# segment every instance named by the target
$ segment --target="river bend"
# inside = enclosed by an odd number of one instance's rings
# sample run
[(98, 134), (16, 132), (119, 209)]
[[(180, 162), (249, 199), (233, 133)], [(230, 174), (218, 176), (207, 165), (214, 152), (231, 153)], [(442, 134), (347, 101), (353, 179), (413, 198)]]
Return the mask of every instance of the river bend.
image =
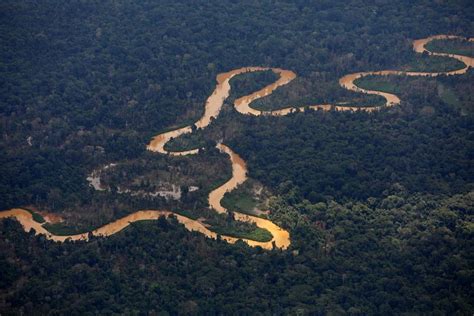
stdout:
[[(474, 67), (474, 58), (453, 54), (431, 52), (425, 47), (431, 40), (446, 39), (457, 39), (462, 37), (446, 35), (439, 35), (413, 41), (413, 50), (418, 53), (427, 53), (434, 56), (446, 56), (461, 61), (465, 66), (461, 69), (445, 72), (418, 72), (391, 70), (361, 72), (345, 75), (338, 81), (341, 87), (356, 92), (382, 96), (386, 101), (383, 105), (374, 107), (345, 106), (340, 104), (318, 104), (305, 107), (298, 107), (290, 106), (282, 109), (271, 111), (261, 111), (251, 107), (251, 102), (269, 95), (278, 88), (289, 83), (297, 77), (293, 71), (278, 68), (260, 67), (246, 67), (219, 74), (216, 79), (217, 83), (214, 91), (207, 99), (203, 116), (194, 125), (198, 128), (205, 128), (218, 116), (225, 100), (229, 97), (231, 88), (230, 80), (236, 76), (244, 73), (270, 70), (279, 75), (278, 80), (258, 91), (235, 100), (234, 107), (240, 113), (246, 115), (262, 115), (283, 116), (298, 110), (303, 111), (307, 108), (324, 110), (351, 111), (376, 111), (384, 107), (390, 107), (400, 104), (400, 98), (394, 94), (380, 91), (362, 89), (355, 84), (355, 80), (370, 75), (395, 75), (435, 77), (441, 75), (458, 75), (466, 73), (470, 67)], [(17, 219), (26, 231), (35, 230), (37, 234), (45, 235), (49, 239), (61, 242), (68, 240), (88, 240), (89, 235), (100, 236), (109, 236), (119, 232), (134, 222), (145, 220), (155, 220), (162, 216), (172, 215), (190, 231), (197, 231), (210, 238), (216, 239), (217, 235), (199, 220), (191, 219), (168, 210), (141, 210), (107, 224), (91, 232), (74, 235), (62, 236), (52, 234), (41, 224), (35, 221), (31, 213), (23, 209), (18, 208), (0, 212), (0, 218), (13, 217)], [(216, 146), (221, 152), (229, 157), (232, 165), (232, 176), (227, 182), (210, 192), (208, 198), (210, 207), (220, 214), (228, 211), (220, 204), (224, 194), (231, 191), (247, 180), (247, 168), (244, 160), (229, 147), (221, 143)], [(272, 240), (268, 242), (261, 242), (240, 238), (250, 246), (259, 246), (265, 249), (271, 249), (275, 247), (281, 249), (287, 249), (291, 244), (289, 232), (267, 219), (235, 212), (234, 218), (240, 221), (252, 223), (261, 228), (267, 229), (273, 236)], [(154, 152), (176, 156), (197, 154), (198, 148), (181, 152), (167, 151), (165, 147), (166, 143), (172, 139), (188, 133), (192, 133), (193, 129), (191, 125), (156, 135), (148, 144), (147, 149)], [(223, 235), (222, 239), (234, 244), (239, 238)]]

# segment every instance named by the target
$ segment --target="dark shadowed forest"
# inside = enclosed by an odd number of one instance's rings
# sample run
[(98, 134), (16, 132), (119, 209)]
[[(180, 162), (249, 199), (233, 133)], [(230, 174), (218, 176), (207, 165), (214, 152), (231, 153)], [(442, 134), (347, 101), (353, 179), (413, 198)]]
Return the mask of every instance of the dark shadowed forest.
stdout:
[[(232, 90), (219, 116), (209, 127), (173, 140), (166, 147), (175, 150), (201, 148), (196, 156), (174, 157), (145, 150), (152, 136), (197, 121), (220, 73), (246, 66), (277, 67), (294, 71), (299, 77), (251, 106), (266, 111), (293, 105), (339, 103), (372, 106), (382, 105), (385, 99), (344, 90), (337, 80), (347, 73), (393, 69), (420, 71), (444, 71), (462, 68), (463, 64), (453, 59), (413, 53), (412, 40), (440, 33), (470, 37), (474, 35), (474, 3), (470, 1), (387, 0), (237, 1), (76, 0), (60, 3), (55, 1), (7, 0), (0, 2), (0, 210), (22, 207), (58, 215), (65, 221), (49, 225), (51, 232), (66, 234), (87, 231), (141, 209), (168, 209), (194, 219), (203, 218), (219, 233), (268, 240), (268, 232), (209, 210), (207, 194), (232, 176), (229, 159), (213, 147), (218, 141), (227, 144), (247, 162), (249, 183), (226, 195), (224, 202), (227, 208), (268, 218), (290, 232), (292, 246), (287, 250), (265, 250), (239, 242), (233, 245), (185, 230), (173, 217), (136, 223), (110, 238), (93, 237), (91, 241), (57, 243), (24, 231), (14, 219), (0, 220), (0, 315), (64, 314), (79, 315), (99, 314), (168, 315), (184, 314), (361, 315), (379, 314), (466, 315), (474, 314), (474, 192), (474, 76), (472, 68), (465, 75), (433, 78), (396, 76), (368, 76), (356, 81), (360, 87), (398, 94), (402, 104), (373, 113), (307, 110), (280, 117), (240, 115), (232, 106), (234, 100), (276, 81), (278, 75), (269, 71), (244, 74), (231, 79)], [(436, 40), (427, 45), (433, 51), (473, 56), (474, 43), (466, 40)], [(95, 190), (86, 179), (100, 173), (102, 191)], [(157, 191), (174, 194), (153, 195)]]

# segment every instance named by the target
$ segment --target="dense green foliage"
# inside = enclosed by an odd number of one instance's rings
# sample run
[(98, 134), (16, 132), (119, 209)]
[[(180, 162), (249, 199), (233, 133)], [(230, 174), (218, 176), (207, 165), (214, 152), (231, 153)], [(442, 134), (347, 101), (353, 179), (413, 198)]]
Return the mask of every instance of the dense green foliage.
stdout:
[[(150, 136), (171, 125), (194, 121), (202, 111), (204, 101), (213, 88), (215, 75), (219, 72), (247, 65), (273, 66), (294, 70), (301, 78), (281, 90), (280, 105), (351, 101), (361, 96), (341, 89), (337, 84), (337, 77), (353, 71), (399, 68), (416, 58), (411, 49), (410, 39), (452, 31), (469, 34), (473, 4), (468, 1), (454, 1), (447, 4), (425, 0), (368, 3), (360, 0), (346, 1), (248, 1), (236, 3), (229, 1), (200, 1), (190, 4), (173, 1), (73, 1), (60, 5), (53, 1), (43, 1), (40, 5), (26, 1), (4, 1), (1, 5), (1, 36), (0, 98), (2, 142), (0, 194), (1, 208), (31, 204), (50, 209), (55, 195), (66, 196), (63, 207), (72, 211), (94, 200), (84, 179), (91, 170), (111, 161), (141, 156)], [(26, 140), (31, 136), (31, 147)]]
[(464, 40), (435, 40), (428, 43), (427, 48), (431, 51), (444, 53), (457, 54), (467, 56), (474, 57), (474, 43)]
[(45, 221), (44, 217), (40, 214), (36, 212), (31, 210), (26, 210), (28, 211), (32, 214), (33, 220), (34, 220), (39, 223), (45, 223)]
[(238, 238), (244, 238), (261, 242), (267, 242), (272, 240), (273, 236), (268, 230), (260, 228), (251, 228), (246, 231), (243, 229), (236, 229), (232, 226), (213, 226), (212, 229), (218, 234), (225, 235)]
[[(17, 223), (8, 220), (0, 223), (0, 263), (2, 297), (6, 298), (6, 305), (0, 305), (0, 312), (6, 315), (13, 311), (32, 313), (86, 314), (92, 311), (102, 314), (168, 311), (172, 314), (220, 314), (270, 312), (281, 314), (378, 314), (397, 315), (405, 313), (468, 314), (474, 309), (470, 296), (472, 292), (473, 236), (472, 213), (474, 202), (472, 194), (438, 200), (432, 196), (407, 196), (402, 187), (398, 186), (382, 198), (363, 203), (339, 204), (335, 202), (314, 204), (301, 202), (290, 207), (283, 201), (291, 198), (291, 191), (274, 201), (275, 218), (293, 228), (294, 251), (263, 251), (240, 244), (235, 246), (207, 239), (198, 233), (190, 233), (174, 222), (163, 221), (134, 224), (121, 234), (87, 243), (56, 244), (24, 233)], [(4, 290), (13, 287), (17, 290), (7, 294)], [(296, 213), (300, 218), (292, 221)]]
[(416, 55), (412, 61), (406, 66), (401, 68), (401, 70), (413, 71), (436, 72), (443, 72), (455, 70), (460, 69), (465, 67), (464, 63), (452, 58), (440, 56), (429, 56), (427, 53), (422, 55)]
[(474, 143), (469, 134), (472, 129), (472, 116), (462, 116), (439, 104), (435, 108), (415, 109), (413, 114), (404, 114), (384, 112), (373, 114), (362, 113), (312, 112), (292, 115), (284, 119), (266, 118), (251, 118), (242, 133), (228, 141), (235, 150), (243, 156), (249, 167), (250, 175), (270, 187), (277, 188), (282, 183), (289, 181), (300, 189), (300, 194), (314, 202), (323, 201), (329, 198), (363, 200), (369, 197), (378, 197), (394, 183), (401, 183), (411, 192), (424, 192), (436, 194), (451, 194), (472, 189), (473, 177), (471, 161), (474, 150)]
[[(152, 0), (58, 1), (8, 0), (0, 2), (0, 210), (30, 205), (63, 215), (67, 222), (49, 227), (57, 233), (88, 230), (140, 209), (170, 209), (191, 218), (203, 218), (219, 232), (268, 240), (268, 232), (232, 220), (207, 208), (207, 193), (230, 177), (229, 160), (213, 147), (221, 139), (247, 161), (250, 175), (276, 195), (270, 201), (270, 218), (290, 231), (293, 244), (288, 251), (265, 251), (242, 244), (230, 245), (188, 231), (171, 219), (135, 224), (110, 238), (60, 245), (26, 233), (12, 220), (0, 221), (0, 314), (197, 314), (389, 314), (473, 314), (473, 219), (473, 74), (441, 78), (367, 77), (359, 84), (397, 93), (402, 100), (402, 106), (373, 114), (308, 111), (279, 118), (241, 116), (232, 109), (231, 101), (276, 80), (272, 72), (245, 74), (231, 80), (233, 91), (220, 116), (208, 128), (169, 143), (172, 149), (205, 148), (196, 156), (179, 158), (146, 152), (146, 145), (154, 134), (195, 122), (202, 113), (205, 101), (214, 88), (216, 74), (245, 66), (279, 67), (297, 72), (297, 79), (254, 104), (256, 108), (273, 109), (285, 106), (330, 103), (377, 105), (384, 100), (343, 90), (336, 81), (346, 73), (384, 69), (443, 70), (460, 67), (456, 60), (416, 55), (412, 50), (412, 39), (446, 33), (468, 36), (473, 34), (474, 5), (473, 1), (387, 0), (332, 0), (156, 1)], [(226, 204), (238, 210), (250, 207), (257, 197), (245, 188), (227, 196)], [(432, 42), (431, 50), (472, 53), (469, 42)], [(102, 173), (105, 191), (93, 191), (85, 177), (111, 163), (119, 164)], [(145, 195), (175, 185), (182, 191), (180, 200)], [(117, 192), (119, 187), (145, 193), (134, 196)]]
[(248, 178), (246, 182), (230, 192), (227, 192), (221, 202), (222, 206), (229, 210), (247, 214), (266, 217), (266, 214), (269, 209), (269, 200), (274, 194), (268, 189), (270, 188), (264, 186), (260, 183), (252, 178)]
[(397, 81), (403, 80), (398, 76), (366, 76), (355, 80), (355, 84), (359, 87), (368, 90), (372, 90), (385, 92), (398, 94), (401, 92), (401, 88), (398, 82), (393, 82), (399, 80)]
[[(284, 104), (315, 103), (322, 101), (344, 101), (341, 96), (350, 101), (355, 95), (338, 87), (336, 79), (349, 72), (372, 69), (398, 68), (414, 57), (409, 39), (454, 30), (468, 33), (472, 3), (465, 1), (449, 3), (449, 11), (441, 4), (421, 0), (409, 3), (385, 1), (375, 4), (355, 0), (349, 3), (345, 1), (297, 1), (290, 3), (267, 1), (234, 3), (227, 1), (193, 3), (192, 10), (189, 4), (171, 1), (112, 2), (72, 1), (59, 7), (55, 1), (43, 1), (40, 6), (28, 1), (3, 1), (1, 17), (1, 98), (3, 141), (1, 194), (2, 208), (32, 203), (48, 208), (52, 204), (48, 196), (58, 193), (69, 198), (68, 207), (73, 208), (91, 200), (84, 178), (92, 168), (118, 158), (141, 155), (150, 136), (163, 128), (197, 118), (202, 110), (202, 104), (212, 89), (216, 73), (245, 65), (275, 66), (295, 70), (301, 77), (301, 81), (288, 85), (289, 100), (281, 99)], [(30, 136), (33, 144), (30, 148), (25, 139)], [(401, 20), (400, 16), (418, 17)], [(98, 146), (106, 150), (102, 155)]]
[(251, 195), (244, 192), (240, 193), (241, 194), (232, 192), (227, 194), (223, 199), (221, 203), (226, 209), (243, 213), (252, 214), (252, 210), (256, 208), (257, 204), (255, 200)]

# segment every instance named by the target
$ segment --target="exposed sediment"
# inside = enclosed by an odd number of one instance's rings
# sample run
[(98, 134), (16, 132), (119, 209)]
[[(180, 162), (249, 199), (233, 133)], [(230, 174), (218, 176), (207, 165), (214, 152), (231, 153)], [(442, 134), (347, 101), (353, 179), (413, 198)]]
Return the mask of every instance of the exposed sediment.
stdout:
[[(390, 107), (400, 104), (400, 99), (394, 94), (373, 90), (362, 89), (355, 84), (355, 80), (370, 75), (398, 75), (435, 77), (441, 75), (458, 75), (466, 73), (470, 67), (474, 67), (474, 58), (453, 54), (431, 52), (426, 49), (426, 44), (435, 39), (457, 39), (462, 37), (445, 35), (439, 35), (413, 41), (413, 50), (418, 53), (426, 53), (430, 55), (451, 57), (464, 63), (465, 67), (456, 70), (444, 72), (418, 72), (391, 70), (362, 72), (345, 75), (338, 82), (343, 88), (356, 92), (382, 96), (386, 101), (384, 105), (373, 107), (346, 106), (339, 104), (326, 104), (310, 105), (306, 107), (296, 107), (292, 106), (274, 111), (261, 111), (251, 107), (251, 103), (258, 99), (269, 95), (278, 88), (289, 83), (297, 77), (293, 71), (278, 68), (258, 67), (246, 67), (219, 74), (215, 90), (206, 101), (204, 114), (194, 125), (198, 128), (206, 128), (219, 114), (224, 102), (228, 98), (231, 89), (230, 80), (237, 75), (250, 72), (271, 70), (280, 76), (278, 80), (260, 90), (236, 100), (233, 105), (237, 111), (246, 115), (267, 115), (280, 116), (289, 114), (297, 110), (303, 111), (307, 108), (328, 111), (332, 109), (339, 111), (376, 111), (384, 107)], [(87, 240), (90, 234), (97, 236), (110, 236), (122, 230), (134, 222), (144, 220), (155, 220), (162, 216), (174, 215), (188, 230), (200, 232), (210, 238), (217, 238), (217, 234), (209, 229), (200, 220), (194, 220), (167, 210), (141, 210), (105, 225), (88, 233), (66, 236), (53, 235), (40, 224), (34, 221), (31, 213), (21, 208), (0, 212), (0, 218), (13, 217), (19, 221), (26, 231), (35, 230), (37, 234), (42, 234), (50, 239), (62, 242), (68, 239), (73, 240)], [(221, 204), (224, 194), (233, 190), (247, 179), (247, 168), (244, 160), (230, 148), (223, 144), (218, 144), (216, 148), (229, 156), (232, 166), (232, 176), (226, 183), (209, 193), (209, 206), (219, 213), (228, 212)], [(285, 249), (289, 247), (291, 242), (289, 232), (269, 220), (254, 216), (234, 212), (234, 218), (239, 221), (252, 223), (261, 228), (266, 229), (274, 236), (270, 242), (260, 242), (248, 239), (239, 238), (251, 246), (260, 246), (266, 249), (278, 248)], [(165, 150), (166, 143), (172, 139), (193, 131), (192, 125), (159, 134), (153, 138), (147, 147), (150, 151), (177, 156), (194, 154), (198, 153), (199, 149), (176, 152)], [(240, 239), (230, 236), (221, 236), (223, 240), (233, 243)]]

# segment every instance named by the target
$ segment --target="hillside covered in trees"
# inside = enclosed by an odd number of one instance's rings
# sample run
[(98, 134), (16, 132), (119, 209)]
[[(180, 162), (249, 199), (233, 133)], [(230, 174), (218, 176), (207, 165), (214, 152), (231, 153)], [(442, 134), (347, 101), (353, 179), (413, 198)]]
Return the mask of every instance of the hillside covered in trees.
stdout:
[[(175, 150), (201, 148), (198, 155), (178, 157), (148, 152), (145, 146), (155, 134), (193, 123), (202, 115), (206, 99), (214, 89), (217, 74), (245, 66), (277, 67), (294, 71), (299, 77), (251, 106), (268, 111), (286, 106), (330, 103), (379, 105), (383, 99), (346, 90), (338, 84), (339, 77), (352, 72), (391, 69), (422, 71), (445, 71), (462, 67), (455, 59), (413, 53), (412, 40), (436, 34), (474, 35), (474, 3), (470, 1), (387, 0), (249, 1), (71, 1), (60, 4), (54, 1), (7, 0), (0, 3), (0, 132), (0, 210), (21, 207), (57, 214), (65, 221), (50, 227), (58, 233), (87, 231), (140, 209), (169, 209), (194, 219), (204, 218), (219, 232), (233, 232), (235, 236), (266, 235), (251, 225), (244, 225), (208, 209), (207, 194), (232, 176), (229, 160), (213, 146), (219, 141), (229, 145), (246, 161), (251, 184), (225, 196), (228, 208), (251, 213), (256, 206), (268, 208), (261, 213), (291, 233), (291, 246), (287, 251), (254, 249), (241, 242), (232, 245), (187, 231), (173, 218), (135, 224), (110, 238), (94, 238), (89, 242), (54, 243), (32, 233), (26, 234), (15, 220), (0, 220), (0, 315), (33, 314), (327, 314), (346, 315), (385, 314), (470, 314), (474, 313), (473, 202), (474, 103), (473, 70), (459, 76), (430, 78), (395, 76), (368, 76), (357, 81), (359, 86), (398, 94), (401, 105), (374, 113), (306, 111), (282, 117), (254, 117), (237, 114), (231, 102), (277, 80), (271, 71), (240, 75), (231, 80), (232, 91), (218, 118), (207, 128), (171, 141), (167, 146)], [(430, 50), (472, 56), (474, 43), (464, 40), (431, 41)], [(102, 188), (96, 191), (86, 178), (100, 174)]]

